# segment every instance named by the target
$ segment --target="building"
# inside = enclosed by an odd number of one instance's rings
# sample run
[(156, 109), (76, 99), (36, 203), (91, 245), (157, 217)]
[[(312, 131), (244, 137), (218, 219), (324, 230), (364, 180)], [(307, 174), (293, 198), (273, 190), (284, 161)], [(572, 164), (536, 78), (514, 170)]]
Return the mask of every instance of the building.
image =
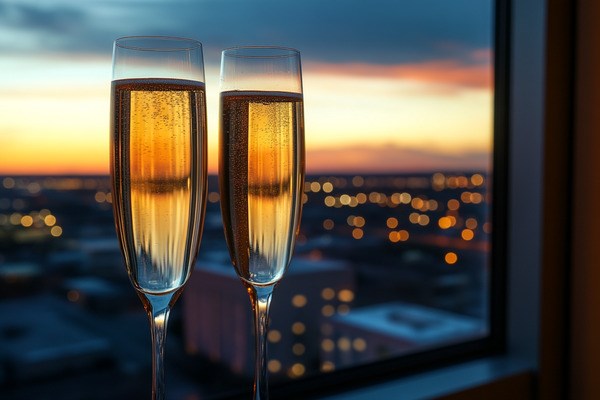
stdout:
[[(269, 350), (269, 369), (274, 379), (280, 374), (294, 378), (302, 376), (310, 369), (316, 369), (320, 366), (319, 353), (320, 322), (324, 316), (331, 316), (338, 312), (349, 312), (354, 295), (354, 273), (341, 262), (323, 260), (315, 261), (297, 258), (293, 260), (285, 276), (275, 290), (271, 306), (268, 342)], [(251, 376), (254, 370), (254, 352), (253, 319), (250, 302), (246, 291), (231, 265), (217, 264), (200, 264), (194, 271), (183, 293), (184, 325), (184, 338), (188, 352), (206, 357), (213, 361), (229, 367), (236, 374)]]
[(70, 371), (94, 370), (98, 365), (114, 362), (111, 343), (106, 337), (92, 330), (82, 322), (85, 318), (78, 310), (52, 296), (40, 295), (3, 301), (0, 305), (0, 338), (0, 352), (3, 362), (0, 372), (10, 383), (20, 383), (42, 378), (55, 377)]
[(332, 316), (324, 325), (324, 335), (320, 342), (322, 365), (323, 370), (329, 370), (373, 362), (378, 360), (448, 344), (475, 339), (486, 334), (485, 321), (432, 308), (409, 303), (393, 302), (354, 309), (347, 314)]

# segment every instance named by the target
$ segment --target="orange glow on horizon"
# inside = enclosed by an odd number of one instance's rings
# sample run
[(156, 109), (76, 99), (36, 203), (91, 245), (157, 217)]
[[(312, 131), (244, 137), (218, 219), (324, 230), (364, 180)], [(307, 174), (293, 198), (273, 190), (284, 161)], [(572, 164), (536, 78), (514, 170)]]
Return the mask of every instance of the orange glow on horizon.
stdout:
[(342, 64), (315, 62), (306, 63), (305, 69), (314, 73), (334, 75), (338, 76), (345, 75), (380, 78), (411, 80), (429, 83), (441, 84), (462, 87), (492, 89), (492, 70), (490, 62), (492, 54), (488, 48), (471, 53), (471, 58), (475, 63), (462, 63), (456, 60), (438, 60), (414, 63), (393, 64), (389, 65), (358, 63), (346, 63)]
[[(488, 50), (471, 54), (472, 65), (449, 61), (393, 65), (305, 63), (304, 84), (307, 173), (358, 173), (401, 172), (450, 169), (489, 169), (492, 132), (492, 115), (491, 67), (484, 61), (491, 56)], [(30, 58), (0, 57), (0, 66), (6, 70), (0, 95), (0, 174), (35, 175), (67, 174), (109, 174), (109, 128), (110, 60), (81, 58), (65, 60), (59, 57), (39, 58), (35, 64)], [(207, 67), (208, 169), (211, 174), (218, 173), (218, 69)]]
[(94, 153), (92, 149), (86, 152), (86, 148), (81, 148), (80, 152), (64, 149), (58, 146), (52, 149), (45, 149), (42, 151), (31, 149), (25, 153), (26, 159), (23, 159), (23, 152), (18, 153), (14, 152), (8, 152), (1, 157), (0, 162), (0, 175), (105, 175), (109, 173), (109, 169), (108, 154), (98, 157)]
[(312, 173), (325, 173), (329, 172), (344, 173), (375, 173), (384, 171), (391, 172), (404, 171), (408, 172), (429, 171), (437, 170), (441, 167), (450, 170), (486, 170), (490, 167), (491, 155), (483, 150), (465, 148), (457, 151), (453, 150), (433, 149), (426, 150), (416, 147), (399, 145), (392, 143), (378, 145), (350, 145), (318, 148), (307, 152), (307, 172)]

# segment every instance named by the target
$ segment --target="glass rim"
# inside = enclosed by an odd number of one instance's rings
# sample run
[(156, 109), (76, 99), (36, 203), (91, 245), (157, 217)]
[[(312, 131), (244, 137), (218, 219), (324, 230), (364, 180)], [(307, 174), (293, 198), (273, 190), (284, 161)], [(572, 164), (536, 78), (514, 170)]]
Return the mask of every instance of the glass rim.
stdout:
[[(300, 55), (300, 51), (291, 47), (264, 45), (249, 45), (247, 46), (235, 46), (226, 48), (222, 50), (223, 56), (237, 58), (246, 58), (248, 59), (263, 58), (267, 59), (272, 58), (286, 58), (295, 57)], [(261, 51), (264, 50), (265, 54), (252, 54), (253, 51)], [(266, 52), (268, 50), (278, 52), (276, 53), (270, 54)], [(246, 55), (242, 51), (249, 51)]]
[[(189, 51), (197, 49), (202, 49), (202, 44), (199, 40), (184, 37), (152, 35), (147, 36), (141, 35), (143, 36), (125, 36), (115, 39), (114, 44), (117, 47), (129, 50), (156, 52), (166, 52), (170, 51), (174, 52), (179, 51)], [(160, 47), (153, 45), (144, 46), (137, 44), (126, 44), (130, 41), (132, 42), (139, 41), (143, 41), (145, 40), (149, 41), (149, 44), (154, 42), (158, 43), (160, 42), (167, 43), (169, 42), (173, 44), (172, 46)], [(175, 45), (178, 43), (182, 44), (179, 46)]]

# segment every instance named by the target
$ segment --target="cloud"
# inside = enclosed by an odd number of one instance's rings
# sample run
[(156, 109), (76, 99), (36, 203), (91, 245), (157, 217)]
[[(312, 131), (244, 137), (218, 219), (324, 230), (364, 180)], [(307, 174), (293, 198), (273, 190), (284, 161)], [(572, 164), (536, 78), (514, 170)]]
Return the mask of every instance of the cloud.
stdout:
[(458, 60), (436, 60), (417, 63), (410, 63), (390, 65), (355, 63), (336, 64), (332, 63), (310, 62), (304, 65), (306, 71), (322, 74), (358, 76), (363, 77), (372, 77), (409, 80), (427, 83), (474, 88), (490, 89), (492, 85), (492, 70), (489, 64), (466, 64)]
[(317, 60), (341, 63), (360, 62), (390, 64), (409, 62), (423, 62), (427, 60), (470, 57), (473, 50), (491, 47), (492, 1), (480, 0), (421, 0), (414, 2), (391, 0), (314, 0), (292, 1), (270, 0), (221, 0), (198, 2), (178, 9), (173, 7), (172, 12), (177, 13), (182, 30), (188, 35), (195, 35), (211, 49), (246, 44), (275, 44), (295, 47), (301, 50), (304, 60)]
[(219, 51), (224, 47), (247, 44), (273, 44), (297, 47), (302, 51), (304, 60), (339, 63), (378, 63), (382, 64), (417, 63), (443, 59), (462, 59), (471, 62), (473, 50), (490, 48), (492, 20), (491, 0), (423, 0), (410, 2), (393, 0), (314, 0), (292, 1), (270, 0), (197, 0), (111, 1), (89, 0), (78, 2), (67, 0), (5, 0), (0, 11), (0, 27), (20, 32), (27, 31), (38, 36), (40, 44), (50, 43), (52, 51), (73, 52), (110, 52), (110, 45), (116, 37), (126, 35), (173, 35), (197, 38), (204, 43), (208, 62), (219, 63)]
[(13, 3), (7, 3), (0, 6), (0, 18), (4, 25), (23, 30), (33, 30), (45, 33), (56, 33), (69, 34), (84, 28), (86, 21), (86, 15), (82, 8), (65, 5), (48, 6), (43, 4)]
[(83, 42), (90, 46), (86, 53), (93, 53), (97, 48), (94, 43), (105, 35), (95, 27), (95, 8), (83, 7), (79, 3), (67, 2), (41, 2), (8, 0), (0, 4), (0, 48), (5, 56), (16, 53), (22, 55), (62, 54), (69, 53), (82, 53), (82, 46), (77, 43)]
[(394, 144), (385, 144), (374, 146), (366, 146), (362, 145), (319, 148), (307, 152), (307, 172), (312, 173), (353, 173), (357, 172), (370, 173), (423, 172), (438, 171), (480, 171), (490, 169), (491, 154), (485, 151), (469, 150), (459, 153), (451, 154), (431, 148), (427, 149), (404, 147)]

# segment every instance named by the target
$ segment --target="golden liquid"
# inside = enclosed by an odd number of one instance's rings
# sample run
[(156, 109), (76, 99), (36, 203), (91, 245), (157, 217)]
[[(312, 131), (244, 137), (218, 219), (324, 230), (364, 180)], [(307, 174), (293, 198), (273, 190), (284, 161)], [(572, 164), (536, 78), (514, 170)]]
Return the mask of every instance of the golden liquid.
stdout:
[(124, 80), (113, 82), (113, 135), (111, 147), (115, 221), (128, 272), (134, 286), (141, 291), (155, 294), (168, 292), (177, 289), (183, 285), (191, 272), (199, 245), (204, 216), (206, 187), (206, 139), (204, 85), (195, 82), (168, 80)]
[(240, 277), (249, 283), (260, 285), (270, 285), (281, 279), (290, 260), (300, 220), (301, 208), (301, 198), (304, 175), (303, 103), (301, 95), (282, 93), (244, 92), (226, 92), (221, 95), (220, 172), (221, 204), (227, 241), (232, 261)]

